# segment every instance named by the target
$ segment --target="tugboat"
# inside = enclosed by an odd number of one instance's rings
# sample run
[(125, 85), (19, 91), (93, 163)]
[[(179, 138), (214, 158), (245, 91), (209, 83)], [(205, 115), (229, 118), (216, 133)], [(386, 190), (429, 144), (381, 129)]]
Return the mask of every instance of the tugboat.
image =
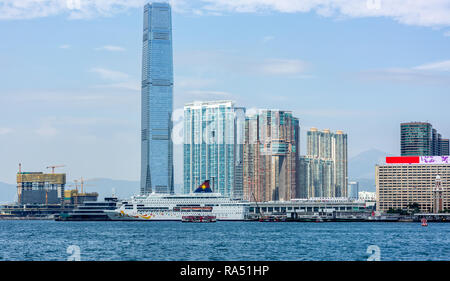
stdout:
[(426, 227), (427, 225), (428, 227), (427, 220), (426, 218), (422, 218), (421, 223), (422, 221), (422, 226)]
[(216, 222), (216, 217), (214, 216), (183, 216), (182, 218), (182, 222), (188, 222), (203, 223), (207, 223)]

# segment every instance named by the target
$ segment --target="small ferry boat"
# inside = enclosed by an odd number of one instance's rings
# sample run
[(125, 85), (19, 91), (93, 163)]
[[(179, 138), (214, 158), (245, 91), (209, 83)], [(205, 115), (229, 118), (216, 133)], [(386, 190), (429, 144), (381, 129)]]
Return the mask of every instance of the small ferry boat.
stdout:
[(121, 204), (117, 197), (113, 196), (111, 197), (105, 197), (104, 202), (90, 201), (86, 201), (79, 205), (70, 212), (66, 213), (61, 213), (54, 217), (55, 221), (106, 221), (111, 220), (105, 212), (115, 210)]
[(194, 222), (205, 223), (216, 222), (216, 217), (214, 216), (183, 216), (182, 218), (182, 222)]
[(422, 221), (422, 226), (427, 227), (425, 226), (429, 226), (428, 225), (426, 218), (422, 218), (421, 223)]
[(259, 218), (259, 222), (285, 222), (287, 219), (285, 215), (268, 215), (266, 216), (262, 216)]

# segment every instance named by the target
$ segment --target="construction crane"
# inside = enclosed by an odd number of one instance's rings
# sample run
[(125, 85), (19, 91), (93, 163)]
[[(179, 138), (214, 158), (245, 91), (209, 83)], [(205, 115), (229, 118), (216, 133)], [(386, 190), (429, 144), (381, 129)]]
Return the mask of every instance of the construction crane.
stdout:
[(54, 175), (55, 171), (55, 168), (64, 167), (66, 166), (64, 165), (54, 165), (52, 166), (47, 166), (46, 169), (52, 168), (52, 172)]
[(78, 187), (78, 183), (80, 184), (81, 192), (82, 195), (84, 192), (84, 186), (94, 186), (91, 184), (87, 184), (84, 182), (89, 182), (99, 180), (97, 179), (83, 179), (83, 177), (80, 177), (80, 179), (77, 179), (73, 180), (78, 191), (77, 185)]

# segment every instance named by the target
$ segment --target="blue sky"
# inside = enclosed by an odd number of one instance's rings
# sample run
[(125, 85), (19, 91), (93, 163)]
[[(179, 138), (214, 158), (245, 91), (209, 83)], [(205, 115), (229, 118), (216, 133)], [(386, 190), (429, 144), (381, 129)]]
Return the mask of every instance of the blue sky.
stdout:
[[(267, 108), (292, 110), (300, 120), (303, 136), (310, 127), (341, 129), (349, 135), (349, 157), (370, 149), (377, 149), (393, 154), (399, 154), (399, 123), (405, 121), (429, 121), (446, 137), (450, 137), (448, 111), (450, 98), (450, 1), (438, 0), (425, 1), (301, 0), (200, 0), (196, 1), (173, 1), (173, 36), (175, 81), (174, 108), (178, 115), (184, 103), (196, 100), (230, 99), (247, 108)], [(105, 177), (119, 179), (139, 180), (140, 158), (140, 84), (142, 21), (143, 1), (52, 0), (0, 1), (0, 181), (14, 183), (18, 162), (22, 163), (25, 170), (42, 171), (50, 164), (65, 164), (69, 179), (80, 177)], [(175, 145), (176, 182), (181, 182), (181, 145)], [(301, 153), (305, 154), (305, 141), (302, 137)]]

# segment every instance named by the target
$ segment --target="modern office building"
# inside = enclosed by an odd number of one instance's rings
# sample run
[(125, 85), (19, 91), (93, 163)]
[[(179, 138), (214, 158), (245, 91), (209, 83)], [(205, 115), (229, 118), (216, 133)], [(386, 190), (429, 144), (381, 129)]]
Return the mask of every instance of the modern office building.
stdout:
[(148, 194), (152, 192), (163, 193), (174, 193), (173, 176), (173, 145), (171, 136), (172, 126), (173, 94), (173, 65), (172, 40), (171, 7), (166, 3), (153, 3), (145, 5), (144, 10), (142, 67), (141, 112), (141, 186), (140, 190), (141, 194)]
[(439, 212), (446, 209), (450, 211), (450, 161), (449, 157), (435, 156), (414, 156), (410, 157), (386, 157), (386, 164), (376, 166), (376, 186), (377, 210), (385, 212), (391, 209), (407, 209), (411, 204), (415, 203), (419, 204), (420, 212), (433, 212), (435, 200), (433, 190), (436, 188), (437, 178), (441, 179), (441, 204)]
[(431, 123), (419, 122), (412, 122), (408, 123), (401, 123), (401, 156), (432, 156), (433, 152), (432, 145), (432, 133), (433, 131)]
[(299, 120), (293, 116), (291, 111), (271, 110), (261, 110), (258, 114), (246, 117), (245, 128), (244, 157), (244, 199), (251, 201), (265, 202), (268, 201), (287, 201), (297, 197), (298, 192), (298, 179), (297, 172), (299, 160)]
[(427, 122), (411, 122), (407, 123), (401, 123), (401, 156), (448, 156), (448, 149), (446, 149), (448, 146), (448, 140), (446, 139), (444, 140), (437, 130), (433, 128), (431, 124)]
[(300, 188), (299, 194), (301, 198), (322, 197), (347, 197), (348, 174), (347, 145), (347, 135), (340, 131), (333, 133), (328, 129), (320, 131), (315, 128), (311, 128), (307, 133), (307, 155), (300, 158), (299, 181)]
[(184, 108), (184, 193), (191, 193), (205, 180), (211, 181), (214, 192), (219, 192), (225, 196), (229, 196), (235, 198), (243, 198), (243, 145), (245, 118), (245, 109), (241, 107), (236, 107), (232, 101), (212, 101), (210, 102), (197, 102), (186, 104)]
[(348, 187), (348, 192), (347, 190), (348, 198), (354, 199), (358, 199), (359, 197), (359, 183), (357, 182), (349, 182)]
[(436, 129), (433, 128), (432, 131), (432, 156), (440, 156), (441, 154), (441, 138), (442, 138), (441, 134), (438, 133)]
[(62, 204), (64, 201), (64, 192), (66, 181), (66, 174), (58, 174), (54, 173), (50, 174), (45, 174), (41, 172), (25, 172), (19, 171), (17, 174), (17, 187), (18, 203), (19, 205), (30, 204), (43, 204), (47, 205), (52, 204)]
[(450, 143), (449, 139), (441, 139), (440, 144), (440, 151), (442, 156), (450, 156)]

